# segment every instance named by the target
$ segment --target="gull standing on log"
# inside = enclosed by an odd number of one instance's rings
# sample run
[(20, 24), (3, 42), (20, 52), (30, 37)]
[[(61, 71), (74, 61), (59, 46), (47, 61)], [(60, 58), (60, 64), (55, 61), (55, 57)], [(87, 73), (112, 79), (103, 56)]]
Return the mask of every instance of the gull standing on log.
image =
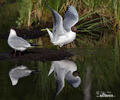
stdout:
[(10, 32), (8, 39), (8, 45), (15, 50), (14, 56), (16, 56), (16, 50), (20, 51), (24, 51), (28, 48), (35, 46), (36, 46), (38, 45), (33, 45), (29, 43), (29, 42), (25, 40), (21, 37), (17, 36), (16, 31), (13, 29), (11, 29)]
[(58, 12), (53, 9), (49, 7), (52, 13), (54, 21), (53, 24), (53, 28), (52, 33), (47, 27), (46, 29), (50, 37), (51, 42), (55, 45), (57, 45), (61, 47), (66, 44), (71, 43), (74, 39), (75, 41), (76, 35), (76, 33), (71, 30), (71, 27), (75, 25), (78, 21), (78, 17), (79, 17), (77, 12), (75, 8), (71, 5), (72, 6), (69, 6), (65, 13), (64, 17), (64, 21), (61, 16)]
[(54, 70), (54, 74), (56, 86), (56, 91), (53, 97), (53, 100), (54, 100), (56, 95), (57, 95), (61, 92), (65, 85), (64, 79), (66, 79), (69, 84), (70, 84), (75, 88), (76, 88), (80, 85), (81, 81), (81, 79), (78, 75), (79, 73), (77, 71), (77, 66), (74, 62), (67, 60), (62, 60), (58, 61), (53, 61), (49, 72), (48, 77)]

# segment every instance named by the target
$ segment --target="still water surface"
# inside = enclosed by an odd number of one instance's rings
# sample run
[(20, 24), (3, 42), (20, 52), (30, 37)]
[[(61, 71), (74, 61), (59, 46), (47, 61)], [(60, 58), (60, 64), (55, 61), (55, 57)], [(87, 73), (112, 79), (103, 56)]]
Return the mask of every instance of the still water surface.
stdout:
[[(78, 88), (74, 88), (65, 81), (65, 86), (61, 92), (56, 96), (55, 100), (91, 100), (89, 99), (94, 100), (100, 99), (101, 100), (106, 100), (111, 97), (102, 98), (98, 97), (103, 93), (107, 95), (111, 95), (115, 96), (114, 99), (119, 98), (120, 98), (120, 85), (119, 87), (120, 81), (120, 77), (119, 79), (120, 74), (119, 57), (115, 50), (114, 49), (88, 48), (84, 48), (80, 49), (72, 49), (68, 50), (74, 52), (75, 56), (69, 59), (71, 60), (77, 65), (78, 73), (79, 71), (79, 76), (81, 79), (81, 83)], [(48, 75), (51, 65), (52, 62), (50, 61), (43, 62), (39, 61), (38, 62), (32, 61), (0, 61), (0, 100), (51, 100), (56, 88), (55, 87), (55, 82), (54, 73), (52, 73), (49, 77)], [(29, 69), (34, 70), (39, 70), (39, 72), (23, 78), (19, 79), (17, 86), (13, 86), (9, 77), (9, 71), (16, 66), (20, 66), (18, 65), (23, 65), (28, 67)], [(4, 45), (4, 51), (9, 51), (9, 49), (5, 49), (8, 47)], [(1, 49), (1, 52), (3, 52), (3, 49)], [(110, 98), (113, 99), (113, 97)]]
[[(114, 99), (120, 100), (120, 62), (119, 53), (117, 50), (109, 48), (78, 48), (76, 49), (72, 49), (68, 50), (71, 51), (76, 55), (69, 60), (72, 60), (77, 66), (78, 71), (81, 79), (81, 83), (78, 88), (74, 88), (66, 82), (65, 81), (65, 86), (61, 92), (56, 96), (55, 100), (90, 100), (91, 97), (91, 100), (116, 100)], [(38, 61), (39, 62), (31, 61), (27, 61), (29, 60), (25, 61), (0, 61), (0, 100), (52, 100), (52, 97), (55, 91), (55, 80), (53, 72), (49, 77), (48, 75), (51, 65), (52, 62), (48, 61), (44, 62)], [(23, 65), (28, 67), (29, 69), (34, 70), (39, 70), (39, 72), (23, 78), (19, 79), (18, 83), (16, 86), (12, 86), (12, 84), (9, 75), (9, 71), (13, 68), (20, 65)], [(17, 20), (17, 16), (15, 12), (13, 9), (14, 6), (10, 6), (13, 8), (8, 7), (8, 9), (5, 8), (0, 14), (2, 15), (1, 18), (5, 20), (1, 20), (1, 30), (0, 32), (6, 33), (6, 30), (8, 30), (13, 26), (15, 25), (15, 21)], [(0, 40), (0, 53), (3, 52), (8, 52), (10, 49), (7, 44), (7, 41), (4, 41)], [(107, 95), (108, 97), (102, 97), (104, 98), (98, 97), (103, 93)], [(114, 97), (109, 97), (110, 95), (116, 96), (113, 98)], [(9, 16), (9, 12), (11, 12), (10, 14)], [(15, 13), (15, 14), (11, 14), (11, 13)]]

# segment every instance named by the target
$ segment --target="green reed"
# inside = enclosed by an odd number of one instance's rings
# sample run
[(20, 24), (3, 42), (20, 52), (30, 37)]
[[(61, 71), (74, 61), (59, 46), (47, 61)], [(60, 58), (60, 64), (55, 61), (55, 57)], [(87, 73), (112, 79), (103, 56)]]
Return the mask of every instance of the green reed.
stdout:
[[(15, 2), (19, 5), (17, 6), (13, 6), (11, 5), (16, 5), (14, 1), (14, 4), (10, 3), (11, 1), (12, 0), (6, 1), (7, 0), (3, 0), (0, 2), (4, 2), (7, 4), (6, 2), (8, 2), (8, 6), (13, 7), (11, 14), (9, 17), (7, 17), (8, 12), (5, 9), (4, 12), (7, 12), (6, 17), (5, 16), (2, 9), (5, 8), (4, 6), (0, 8), (1, 12), (0, 19), (4, 19), (2, 18), (3, 15), (6, 19), (12, 18), (14, 18), (13, 24), (16, 21), (17, 26), (20, 28), (27, 28), (29, 29), (35, 22), (35, 26), (41, 25), (42, 26), (46, 24), (46, 23), (50, 23), (50, 26), (48, 27), (52, 27), (52, 20), (48, 20), (53, 18), (49, 10), (46, 6), (46, 2), (54, 9), (58, 11), (63, 17), (64, 13), (64, 12), (69, 5), (73, 5), (77, 10), (79, 15), (79, 21), (77, 25), (76, 26), (80, 33), (81, 32), (83, 35), (85, 32), (90, 35), (94, 38), (95, 37), (99, 38), (99, 40), (104, 39), (103, 36), (96, 34), (97, 32), (99, 33), (108, 34), (107, 37), (111, 38), (111, 34), (112, 34), (114, 41), (115, 45), (113, 46), (119, 46), (120, 44), (120, 5), (120, 1), (118, 0), (25, 0), (17, 1)], [(15, 13), (19, 12), (18, 13), (19, 17), (15, 18), (10, 16), (12, 15), (15, 10)], [(86, 45), (86, 41), (83, 39), (83, 42), (81, 39), (77, 38), (77, 40), (84, 44), (85, 43)], [(8, 26), (11, 22), (7, 20), (6, 21), (4, 20), (5, 23), (9, 23), (7, 24)], [(89, 42), (91, 45), (93, 41), (91, 40), (93, 40), (91, 37)], [(8, 27), (1, 24), (0, 28), (1, 27)], [(88, 35), (84, 37), (87, 41), (88, 36)], [(83, 38), (80, 34), (78, 36)], [(93, 17), (96, 15), (97, 15), (97, 17)], [(106, 43), (108, 43), (107, 40)], [(9, 7), (8, 9), (10, 10)], [(15, 9), (18, 8), (20, 9)], [(105, 34), (104, 36), (106, 36)]]

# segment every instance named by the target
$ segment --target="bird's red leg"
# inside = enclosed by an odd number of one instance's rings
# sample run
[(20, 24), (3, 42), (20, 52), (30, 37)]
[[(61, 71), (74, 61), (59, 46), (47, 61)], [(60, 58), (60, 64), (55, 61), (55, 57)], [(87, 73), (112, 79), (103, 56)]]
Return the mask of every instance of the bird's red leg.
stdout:
[(16, 51), (15, 49), (14, 57), (16, 57)]

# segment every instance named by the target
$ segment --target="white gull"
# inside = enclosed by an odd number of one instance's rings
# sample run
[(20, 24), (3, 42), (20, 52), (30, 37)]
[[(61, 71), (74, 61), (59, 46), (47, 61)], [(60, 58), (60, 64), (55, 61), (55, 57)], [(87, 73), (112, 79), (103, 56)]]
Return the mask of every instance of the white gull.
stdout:
[(33, 45), (21, 37), (17, 36), (16, 31), (14, 29), (10, 29), (10, 33), (8, 39), (8, 45), (15, 50), (15, 52), (14, 56), (16, 56), (16, 52), (17, 50), (20, 51), (24, 51), (28, 48), (35, 46), (40, 46), (38, 45)]
[(65, 85), (64, 79), (66, 79), (69, 84), (70, 84), (75, 88), (76, 88), (80, 85), (81, 81), (81, 79), (78, 75), (77, 69), (77, 65), (72, 61), (66, 60), (63, 60), (59, 61), (53, 61), (49, 72), (48, 77), (54, 70), (54, 74), (56, 86), (56, 91), (54, 97), (55, 99), (55, 96), (59, 94), (61, 92)]
[(28, 76), (35, 70), (31, 70), (29, 69), (25, 66), (21, 65), (22, 66), (18, 66), (14, 68), (12, 68), (9, 72), (9, 76), (11, 80), (13, 86), (17, 84), (20, 77), (21, 78), (27, 76)]
[(55, 45), (57, 45), (61, 47), (66, 44), (71, 43), (74, 39), (75, 41), (76, 35), (76, 33), (71, 30), (71, 27), (75, 25), (78, 21), (78, 17), (79, 17), (77, 12), (75, 8), (71, 5), (72, 6), (69, 6), (65, 13), (64, 17), (64, 21), (61, 16), (58, 12), (53, 9), (49, 7), (52, 13), (54, 21), (53, 24), (53, 28), (52, 33), (47, 27), (46, 29), (50, 37), (51, 42)]

